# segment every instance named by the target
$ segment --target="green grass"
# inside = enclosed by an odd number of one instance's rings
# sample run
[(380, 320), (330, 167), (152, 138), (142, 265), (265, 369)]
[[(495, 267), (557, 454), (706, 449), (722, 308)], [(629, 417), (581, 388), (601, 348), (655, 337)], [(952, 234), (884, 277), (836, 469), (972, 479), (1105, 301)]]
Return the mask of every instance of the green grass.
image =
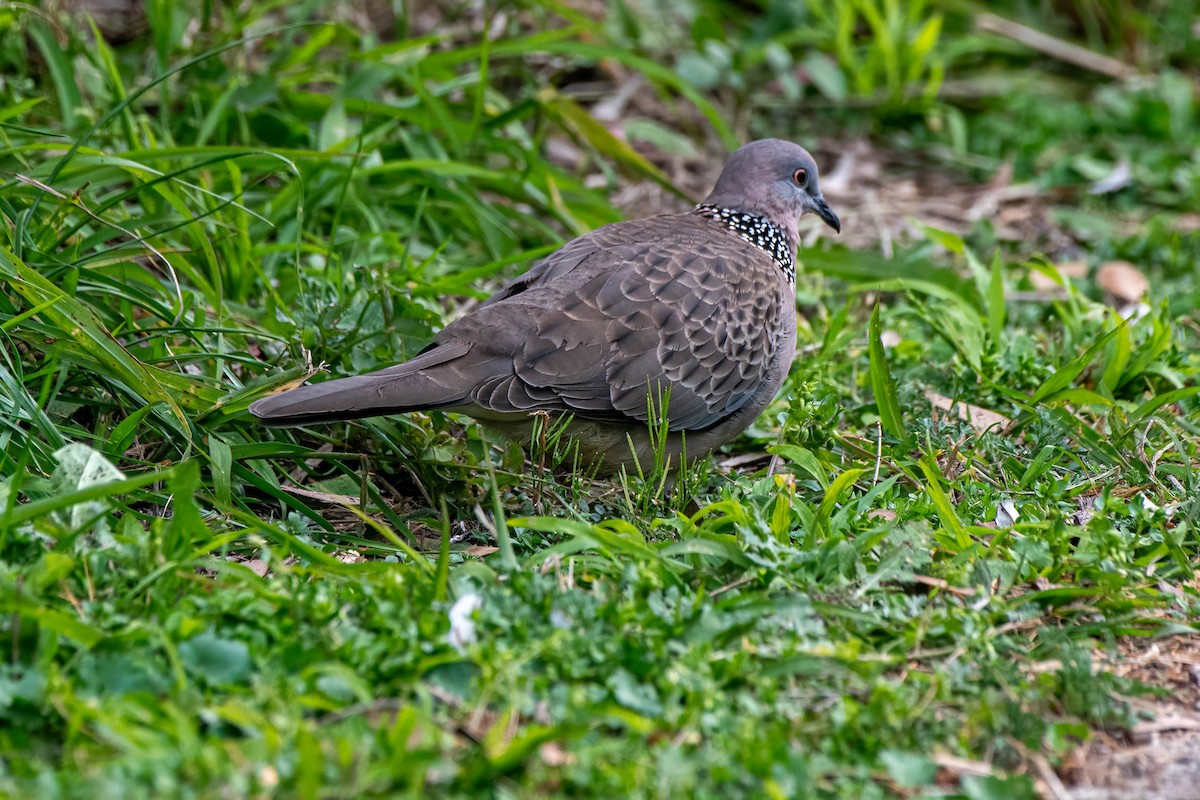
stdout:
[[(484, 42), (467, 12), (447, 4), (435, 32), (412, 31), (384, 44), (346, 22), (312, 22), (318, 4), (258, 4), (250, 19), (215, 4), (193, 23), (183, 4), (152, 1), (148, 46), (117, 52), (50, 25), (25, 7), (0, 10), (0, 795), (41, 797), (967, 797), (969, 800), (1036, 796), (1037, 756), (1055, 765), (1096, 730), (1118, 730), (1134, 719), (1123, 698), (1146, 690), (1111, 671), (1115, 643), (1195, 630), (1200, 549), (1200, 246), (1177, 222), (1197, 201), (1195, 99), (1179, 88), (1197, 55), (1131, 13), (1145, 67), (1164, 70), (1146, 83), (1102, 84), (971, 32), (969, 12), (954, 4), (832, 3), (827, 14), (786, 19), (783, 3), (752, 19), (729, 5), (645, 24), (617, 5), (606, 26), (551, 3), (487, 10), (499, 36)], [(607, 74), (599, 62), (642, 73), (662, 104), (661, 117), (632, 126), (667, 146), (775, 134), (813, 144), (863, 132), (924, 161), (979, 174), (1011, 158), (1018, 177), (1070, 198), (1051, 212), (1093, 267), (1117, 257), (1138, 263), (1152, 281), (1148, 314), (1127, 323), (1090, 281), (1063, 278), (1029, 246), (997, 248), (985, 222), (964, 237), (929, 229), (890, 260), (827, 243), (802, 253), (800, 355), (780, 399), (723, 455), (770, 451), (780, 468), (767, 475), (765, 458), (723, 475), (710, 467), (668, 494), (658, 475), (595, 483), (569, 471), (533, 468), (518, 448), (489, 441), (467, 418), (411, 415), (301, 430), (265, 430), (249, 419), (246, 406), (321, 365), (340, 376), (396, 362), (420, 347), (462, 307), (561, 241), (619, 217), (606, 198), (628, 180), (670, 181), (640, 153), (591, 117), (569, 88)], [(1115, 36), (1086, 16), (1023, 21), (1106, 48)], [(961, 80), (999, 72), (1008, 88), (961, 102), (940, 95), (941, 72)], [(986, 431), (934, 409), (928, 392), (1004, 415)], [(1136, 178), (1116, 196), (1087, 194), (1088, 184), (1125, 157)], [(763, 90), (771, 71), (804, 61), (810, 82)], [(1041, 272), (1063, 290), (1044, 302), (1012, 301)], [(569, 465), (551, 430), (531, 455), (534, 466)], [(549, 138), (571, 138), (582, 160), (574, 168), (545, 157)], [(1025, 75), (1055, 80), (1064, 103), (1046, 103)], [(700, 62), (735, 55), (718, 86)], [(954, 757), (982, 762), (990, 777), (945, 766)], [(451, 608), (479, 608), (452, 632)]]

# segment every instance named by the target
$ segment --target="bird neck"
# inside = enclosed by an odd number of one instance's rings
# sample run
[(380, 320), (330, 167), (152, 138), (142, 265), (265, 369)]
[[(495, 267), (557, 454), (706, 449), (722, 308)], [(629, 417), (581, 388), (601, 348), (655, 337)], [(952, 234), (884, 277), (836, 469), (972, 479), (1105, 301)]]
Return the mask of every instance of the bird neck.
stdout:
[(769, 255), (782, 272), (789, 284), (795, 284), (795, 255), (797, 244), (796, 238), (766, 217), (751, 213), (707, 203), (702, 203), (694, 208), (694, 213), (723, 225), (730, 231)]

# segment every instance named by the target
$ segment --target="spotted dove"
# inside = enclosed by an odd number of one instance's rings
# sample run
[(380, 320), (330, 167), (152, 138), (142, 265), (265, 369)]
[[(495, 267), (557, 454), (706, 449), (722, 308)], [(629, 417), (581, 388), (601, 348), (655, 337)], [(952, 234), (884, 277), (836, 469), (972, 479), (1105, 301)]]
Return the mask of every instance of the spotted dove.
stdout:
[(257, 400), (249, 410), (267, 425), (290, 425), (435, 409), (466, 413), (511, 437), (529, 439), (534, 411), (572, 415), (568, 431), (583, 453), (609, 471), (654, 459), (648, 421), (656, 416), (668, 420), (665, 454), (677, 466), (681, 457), (704, 456), (748, 427), (776, 394), (788, 372), (795, 350), (794, 260), (800, 216), (811, 211), (839, 232), (840, 222), (819, 191), (817, 167), (808, 151), (781, 139), (750, 142), (731, 155), (710, 195), (690, 212), (609, 224), (570, 242), (440, 332), (414, 359), (375, 372), (300, 387)]

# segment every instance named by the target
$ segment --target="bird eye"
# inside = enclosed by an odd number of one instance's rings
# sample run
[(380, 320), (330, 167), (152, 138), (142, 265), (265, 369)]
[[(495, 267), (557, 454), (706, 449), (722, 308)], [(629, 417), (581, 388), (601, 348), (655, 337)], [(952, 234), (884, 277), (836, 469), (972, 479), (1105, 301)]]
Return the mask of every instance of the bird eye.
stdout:
[(804, 187), (808, 180), (808, 173), (806, 169), (802, 168), (797, 168), (793, 174), (793, 179), (796, 185), (800, 187)]

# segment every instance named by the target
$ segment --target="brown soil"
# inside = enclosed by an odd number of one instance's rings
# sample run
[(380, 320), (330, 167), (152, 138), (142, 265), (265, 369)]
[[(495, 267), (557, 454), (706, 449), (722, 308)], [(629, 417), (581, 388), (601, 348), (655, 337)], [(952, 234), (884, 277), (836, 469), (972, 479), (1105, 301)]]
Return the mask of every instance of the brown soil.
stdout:
[(1195, 634), (1147, 641), (1131, 639), (1121, 642), (1114, 672), (1163, 691), (1160, 697), (1125, 698), (1144, 718), (1129, 731), (1111, 733), (1096, 731), (1092, 740), (1072, 754), (1063, 772), (1070, 800), (1200, 800), (1200, 636)]

